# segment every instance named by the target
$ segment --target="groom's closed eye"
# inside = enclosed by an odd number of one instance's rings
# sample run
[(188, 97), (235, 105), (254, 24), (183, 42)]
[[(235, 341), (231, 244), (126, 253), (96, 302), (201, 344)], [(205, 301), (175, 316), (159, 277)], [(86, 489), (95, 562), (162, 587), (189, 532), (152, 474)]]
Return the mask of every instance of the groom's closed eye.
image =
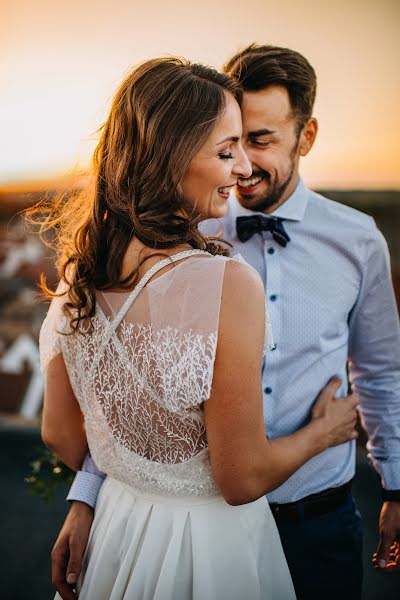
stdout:
[(271, 139), (264, 140), (254, 139), (249, 139), (250, 143), (257, 146), (265, 146), (269, 145), (272, 141)]
[(259, 146), (265, 146), (269, 145), (274, 138), (275, 131), (265, 128), (258, 130), (249, 132), (247, 137), (249, 142), (254, 145)]

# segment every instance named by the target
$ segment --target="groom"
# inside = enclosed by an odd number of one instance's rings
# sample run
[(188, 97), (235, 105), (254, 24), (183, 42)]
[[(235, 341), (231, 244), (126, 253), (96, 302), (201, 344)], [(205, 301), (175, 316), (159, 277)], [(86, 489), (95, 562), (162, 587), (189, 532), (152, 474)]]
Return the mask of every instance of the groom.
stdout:
[[(230, 197), (228, 214), (223, 219), (223, 236), (260, 274), (265, 283), (276, 348), (267, 355), (267, 367), (263, 371), (264, 410), (267, 435), (272, 438), (288, 435), (303, 425), (314, 399), (332, 375), (339, 375), (346, 382), (346, 364), (354, 390), (360, 395), (362, 420), (369, 436), (369, 457), (381, 479), (383, 502), (380, 521), (380, 540), (374, 563), (378, 569), (388, 572), (400, 570), (400, 560), (390, 554), (390, 546), (400, 540), (400, 332), (391, 279), (387, 245), (371, 218), (355, 210), (328, 200), (306, 188), (299, 176), (299, 159), (310, 151), (317, 133), (317, 122), (312, 116), (316, 87), (315, 72), (306, 59), (297, 52), (279, 47), (252, 45), (230, 59), (224, 69), (243, 84), (244, 92), (242, 109), (244, 147), (253, 168), (251, 178), (238, 180), (235, 197)], [(274, 514), (299, 600), (359, 599), (361, 595), (362, 571), (362, 535), (360, 519), (350, 492), (355, 465), (355, 444), (349, 443), (324, 452), (307, 463), (284, 484), (267, 496)], [(75, 500), (53, 551), (54, 582), (69, 598), (74, 596), (64, 577), (72, 584), (78, 573), (92, 518), (92, 508), (103, 480), (88, 457), (70, 492), (69, 499)], [(208, 221), (202, 230), (213, 234), (222, 224)], [(346, 395), (346, 385), (338, 393)]]

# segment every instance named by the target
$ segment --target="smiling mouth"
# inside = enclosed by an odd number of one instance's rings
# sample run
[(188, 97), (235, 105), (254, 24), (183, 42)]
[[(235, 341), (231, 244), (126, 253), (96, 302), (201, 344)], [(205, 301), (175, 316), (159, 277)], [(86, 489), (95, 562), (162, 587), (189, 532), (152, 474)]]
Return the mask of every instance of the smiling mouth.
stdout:
[(255, 188), (259, 183), (265, 179), (265, 177), (263, 176), (255, 176), (257, 177), (252, 177), (245, 179), (239, 178), (237, 183), (237, 187), (241, 190), (246, 190), (250, 191), (251, 188)]
[(218, 192), (223, 195), (229, 195), (229, 194), (231, 190), (234, 186), (232, 185), (228, 186), (226, 186), (218, 188)]

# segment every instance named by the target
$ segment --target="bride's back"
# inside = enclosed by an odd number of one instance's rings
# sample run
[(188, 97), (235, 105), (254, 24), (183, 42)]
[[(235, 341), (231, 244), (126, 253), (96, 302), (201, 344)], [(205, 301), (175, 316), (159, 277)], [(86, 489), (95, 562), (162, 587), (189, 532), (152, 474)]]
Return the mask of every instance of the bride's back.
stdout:
[[(72, 387), (83, 412), (89, 446), (97, 466), (106, 473), (137, 488), (172, 494), (204, 494), (217, 493), (210, 469), (202, 404), (210, 395), (217, 340), (219, 313), (226, 258), (190, 250), (158, 262), (146, 272), (132, 292), (96, 292), (96, 313), (92, 321), (92, 330), (82, 335), (54, 335), (55, 328), (66, 332), (67, 324), (61, 310), (62, 298), (54, 300), (42, 331), (41, 344), (44, 362), (48, 362), (60, 345)], [(54, 349), (46, 342), (52, 329)]]

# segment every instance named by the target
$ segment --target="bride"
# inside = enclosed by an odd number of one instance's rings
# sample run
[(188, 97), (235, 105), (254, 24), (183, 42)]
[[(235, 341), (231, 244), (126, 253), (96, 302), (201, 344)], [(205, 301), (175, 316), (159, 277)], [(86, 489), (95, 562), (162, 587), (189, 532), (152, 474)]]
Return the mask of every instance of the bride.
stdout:
[(174, 58), (148, 60), (130, 73), (118, 90), (95, 153), (93, 187), (57, 201), (44, 216), (43, 227), (57, 230), (60, 283), (41, 331), (40, 348), (46, 379), (42, 432), (44, 441), (69, 466), (78, 471), (88, 447), (98, 468), (108, 475), (101, 489), (78, 588), (79, 599), (195, 600), (294, 599), (295, 595), (278, 534), (265, 494), (277, 487), (307, 461), (330, 446), (340, 444), (355, 436), (355, 399), (334, 402), (335, 380), (321, 393), (310, 422), (301, 430), (282, 439), (267, 440), (264, 429), (260, 372), (265, 341), (265, 300), (263, 284), (255, 270), (242, 262), (228, 258), (226, 249), (217, 240), (204, 238), (197, 228), (199, 221), (224, 215), (229, 192), (239, 177), (248, 177), (252, 170), (241, 145), (240, 89), (232, 79), (207, 67)]

